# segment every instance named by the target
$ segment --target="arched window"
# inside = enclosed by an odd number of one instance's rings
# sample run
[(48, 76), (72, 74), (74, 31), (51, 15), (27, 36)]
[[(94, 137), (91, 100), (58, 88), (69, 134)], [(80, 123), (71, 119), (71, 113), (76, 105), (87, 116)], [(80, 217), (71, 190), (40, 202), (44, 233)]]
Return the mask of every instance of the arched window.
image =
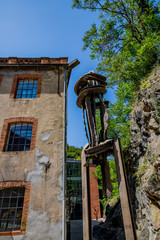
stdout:
[(15, 74), (14, 77), (11, 91), (10, 96), (10, 98), (22, 99), (29, 98), (39, 98), (41, 93), (42, 77), (42, 75), (40, 74)]
[(14, 124), (10, 124), (5, 149), (5, 151), (26, 151), (30, 150), (31, 139), (32, 135), (32, 125), (34, 124), (28, 123), (16, 123)]
[(19, 117), (15, 118), (5, 119), (4, 122), (1, 135), (0, 144), (0, 152), (3, 151), (7, 151), (5, 152), (12, 151), (26, 151), (33, 150), (35, 147), (36, 139), (36, 135), (38, 123), (38, 119), (34, 118), (26, 117)]

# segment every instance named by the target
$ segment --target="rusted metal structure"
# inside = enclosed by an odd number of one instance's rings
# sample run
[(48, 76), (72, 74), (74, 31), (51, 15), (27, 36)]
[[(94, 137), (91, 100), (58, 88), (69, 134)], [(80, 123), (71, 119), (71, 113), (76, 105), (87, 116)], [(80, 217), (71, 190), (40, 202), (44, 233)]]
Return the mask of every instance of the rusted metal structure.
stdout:
[[(77, 106), (83, 109), (83, 116), (86, 135), (88, 142), (85, 146), (82, 151), (82, 190), (83, 212), (83, 240), (92, 240), (91, 217), (90, 203), (89, 174), (89, 163), (91, 159), (94, 163), (101, 166), (103, 183), (103, 193), (105, 193), (107, 197), (110, 197), (112, 193), (112, 186), (110, 177), (110, 173), (109, 164), (107, 160), (107, 156), (113, 155), (115, 159), (117, 175), (118, 179), (121, 204), (124, 226), (126, 240), (136, 240), (134, 226), (129, 195), (126, 178), (125, 169), (123, 161), (120, 143), (119, 138), (107, 139), (107, 130), (109, 122), (108, 115), (106, 108), (108, 108), (109, 101), (103, 101), (103, 96), (106, 92), (106, 78), (103, 76), (98, 74), (91, 71), (83, 76), (77, 81), (75, 85), (74, 90), (77, 96)], [(96, 114), (99, 110), (100, 116), (100, 129), (97, 129)]]

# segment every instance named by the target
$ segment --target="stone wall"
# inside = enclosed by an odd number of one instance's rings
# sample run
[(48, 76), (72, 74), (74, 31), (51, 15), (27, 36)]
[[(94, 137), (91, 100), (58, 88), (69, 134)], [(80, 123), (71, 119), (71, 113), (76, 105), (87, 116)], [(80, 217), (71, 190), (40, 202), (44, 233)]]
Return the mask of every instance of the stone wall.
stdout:
[[(37, 129), (35, 146), (33, 150), (22, 152), (0, 152), (0, 181), (19, 181), (30, 182), (31, 186), (28, 217), (26, 234), (17, 236), (0, 236), (0, 239), (4, 240), (8, 240), (12, 239), (17, 240), (52, 240), (50, 239), (60, 240), (62, 232), (62, 172), (63, 150), (63, 134), (64, 128), (63, 124), (64, 118), (64, 69), (58, 76), (58, 71), (52, 69), (52, 70), (19, 70), (15, 66), (15, 69), (6, 69), (0, 72), (3, 76), (0, 89), (0, 133), (1, 133), (5, 119), (16, 118), (21, 118), (19, 117), (38, 119), (38, 124)], [(31, 99), (14, 99), (10, 98), (13, 79), (15, 74), (42, 74), (42, 83), (41, 94), (39, 98)]]
[(137, 236), (139, 240), (156, 240), (160, 239), (160, 67), (157, 67), (146, 81), (138, 96), (135, 106), (132, 112), (131, 131), (132, 140), (131, 141), (131, 145), (129, 149), (128, 174), (130, 186), (132, 202), (133, 204), (136, 224), (136, 228)]

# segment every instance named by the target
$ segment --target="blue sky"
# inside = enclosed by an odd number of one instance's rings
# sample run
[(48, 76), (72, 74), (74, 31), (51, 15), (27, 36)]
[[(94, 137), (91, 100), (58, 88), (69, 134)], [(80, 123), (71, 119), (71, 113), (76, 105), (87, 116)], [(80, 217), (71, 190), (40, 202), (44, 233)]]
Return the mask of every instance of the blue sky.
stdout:
[[(1, 40), (0, 41), (0, 57), (8, 57), (12, 56), (17, 57), (69, 57), (69, 62), (77, 58), (80, 62), (80, 65), (73, 69), (68, 90), (68, 143), (77, 147), (84, 146), (87, 141), (85, 134), (83, 125), (82, 112), (76, 105), (76, 96), (74, 93), (74, 85), (80, 76), (92, 70), (96, 71), (97, 61), (92, 61), (89, 56), (90, 52), (89, 50), (83, 52), (82, 49), (83, 44), (82, 39), (84, 35), (85, 31), (87, 31), (92, 23), (98, 22), (98, 14), (92, 12), (74, 9), (71, 8), (72, 0), (4, 0), (0, 0), (0, 7), (1, 11), (0, 18)], [(110, 101), (114, 100), (113, 91), (109, 91), (105, 98)]]

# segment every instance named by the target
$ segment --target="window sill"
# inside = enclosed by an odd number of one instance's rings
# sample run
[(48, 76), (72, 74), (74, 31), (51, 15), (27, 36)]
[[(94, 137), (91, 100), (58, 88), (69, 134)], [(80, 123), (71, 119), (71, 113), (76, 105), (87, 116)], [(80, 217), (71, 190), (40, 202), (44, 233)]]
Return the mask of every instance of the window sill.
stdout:
[[(24, 153), (24, 152), (31, 152), (32, 150), (24, 150), (24, 151), (2, 151), (2, 153), (12, 153), (13, 154), (13, 153), (21, 153), (22, 152)], [(34, 149), (33, 149), (34, 150)]]
[(34, 99), (39, 99), (39, 97), (35, 97), (37, 98), (13, 98), (12, 101), (14, 100), (15, 101), (25, 100), (30, 101)]
[(0, 236), (4, 236), (17, 235), (24, 235), (25, 233), (26, 232), (18, 231), (9, 231), (7, 232), (0, 232)]
[(20, 155), (20, 156), (23, 155), (29, 155), (33, 153), (34, 153), (36, 148), (33, 149), (28, 151), (3, 151), (1, 152), (0, 150), (0, 156), (1, 154), (5, 156)]

